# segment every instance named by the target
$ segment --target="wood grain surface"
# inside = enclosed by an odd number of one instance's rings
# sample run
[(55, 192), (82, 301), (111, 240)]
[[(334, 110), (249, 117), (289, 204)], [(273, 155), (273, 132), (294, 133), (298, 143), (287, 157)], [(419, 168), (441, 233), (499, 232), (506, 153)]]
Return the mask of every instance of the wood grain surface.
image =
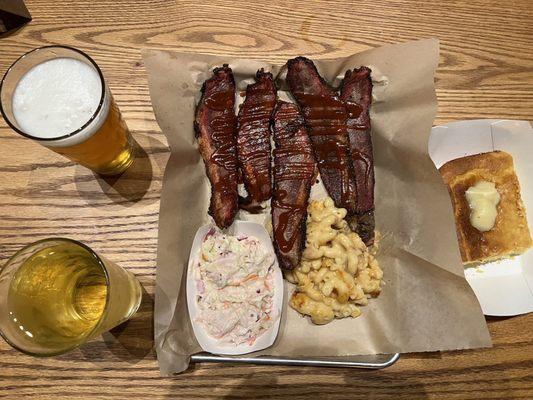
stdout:
[(494, 349), (404, 355), (395, 366), (381, 371), (225, 365), (199, 365), (172, 379), (160, 377), (152, 347), (152, 319), (159, 199), (163, 173), (168, 154), (166, 141), (154, 119), (140, 49), (144, 47), (247, 56), (279, 61), (301, 54), (319, 59), (341, 56), (385, 44), (430, 37), (440, 38), (441, 60), (437, 75), (439, 110), (436, 124), (459, 119), (492, 118), (533, 119), (533, 4), (530, 0), (492, 1), (485, 0), (439, 1), (394, 0), (344, 1), (257, 1), (83, 0), (26, 0), (34, 21), (9, 37), (0, 39), (0, 74), (23, 52), (42, 45), (65, 44), (85, 50), (98, 61), (129, 127), (143, 151), (136, 165), (119, 179), (103, 179), (48, 150), (18, 136), (0, 121), (0, 264), (30, 241), (53, 236), (65, 236), (80, 240), (136, 274), (146, 291), (141, 311), (130, 322), (71, 353), (51, 359), (30, 358), (0, 342), (0, 398), (74, 399), (79, 398), (116, 399), (172, 398), (195, 399), (219, 398), (364, 399), (533, 399), (533, 314), (512, 318), (488, 319)]

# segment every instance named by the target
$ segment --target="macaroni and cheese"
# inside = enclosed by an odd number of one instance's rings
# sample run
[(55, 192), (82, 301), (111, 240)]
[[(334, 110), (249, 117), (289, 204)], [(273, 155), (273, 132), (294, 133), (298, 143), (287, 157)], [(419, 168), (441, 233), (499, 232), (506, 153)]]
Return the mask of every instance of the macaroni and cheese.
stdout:
[(310, 316), (314, 324), (327, 324), (335, 318), (356, 317), (362, 314), (358, 306), (368, 304), (368, 298), (378, 296), (381, 290), (383, 273), (375, 257), (377, 249), (377, 239), (373, 247), (367, 248), (359, 236), (350, 230), (345, 220), (346, 210), (335, 207), (332, 198), (311, 201), (308, 207), (307, 232), (306, 246), (300, 264), (295, 270), (286, 272), (286, 280), (298, 285), (289, 302), (290, 306), (302, 314)]

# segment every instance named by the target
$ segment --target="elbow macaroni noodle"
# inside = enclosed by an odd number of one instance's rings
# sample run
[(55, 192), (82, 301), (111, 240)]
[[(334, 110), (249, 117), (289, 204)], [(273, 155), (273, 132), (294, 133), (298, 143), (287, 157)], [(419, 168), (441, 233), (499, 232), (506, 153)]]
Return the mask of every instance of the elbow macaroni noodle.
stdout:
[(335, 318), (356, 317), (362, 314), (358, 306), (368, 304), (368, 298), (378, 296), (381, 290), (383, 273), (375, 257), (377, 244), (368, 249), (358, 235), (350, 230), (345, 220), (346, 210), (335, 207), (332, 198), (322, 200), (311, 201), (308, 207), (307, 232), (306, 248), (303, 252), (301, 263), (295, 270), (286, 272), (286, 279), (298, 286), (289, 301), (290, 306), (302, 314), (310, 316), (314, 324), (327, 324)]

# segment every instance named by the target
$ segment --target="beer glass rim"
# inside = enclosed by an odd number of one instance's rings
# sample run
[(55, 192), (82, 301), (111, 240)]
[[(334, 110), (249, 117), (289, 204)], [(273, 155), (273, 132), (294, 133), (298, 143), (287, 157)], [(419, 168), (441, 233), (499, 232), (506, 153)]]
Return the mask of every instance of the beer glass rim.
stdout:
[[(36, 241), (26, 245), (13, 254), (0, 269), (0, 277), (4, 272), (4, 271), (13, 259), (14, 259), (24, 251), (34, 246), (48, 242), (66, 242), (74, 244), (86, 250), (97, 262), (104, 274), (106, 281), (106, 302), (102, 313), (98, 321), (92, 329), (86, 334), (85, 338), (90, 338), (94, 332), (98, 330), (104, 318), (108, 312), (110, 296), (110, 280), (108, 272), (103, 261), (97, 253), (88, 246), (83, 243), (76, 240), (62, 237), (51, 237)], [(49, 357), (64, 354), (73, 350), (85, 343), (83, 341), (60, 351), (53, 351), (45, 353), (34, 353), (19, 347), (12, 342), (3, 331), (0, 325), (0, 336), (13, 348), (25, 354), (38, 357)]]
[[(95, 111), (89, 119), (79, 128), (71, 132), (61, 136), (55, 137), (37, 137), (27, 133), (16, 127), (14, 123), (10, 120), (5, 111), (1, 101), (0, 102), (0, 112), (8, 125), (17, 133), (25, 137), (42, 142), (52, 142), (68, 138), (74, 136), (82, 131), (92, 123), (99, 114), (104, 104), (106, 88), (102, 71), (94, 60), (86, 53), (73, 47), (62, 45), (49, 45), (36, 48), (25, 53), (15, 60), (7, 70), (4, 75), (0, 84), (0, 93), (9, 74), (18, 62), (35, 53), (43, 50), (57, 48), (70, 50), (80, 54), (88, 60), (95, 68), (99, 76), (101, 84), (101, 91), (99, 103)], [(69, 58), (67, 57), (56, 57), (59, 58)]]

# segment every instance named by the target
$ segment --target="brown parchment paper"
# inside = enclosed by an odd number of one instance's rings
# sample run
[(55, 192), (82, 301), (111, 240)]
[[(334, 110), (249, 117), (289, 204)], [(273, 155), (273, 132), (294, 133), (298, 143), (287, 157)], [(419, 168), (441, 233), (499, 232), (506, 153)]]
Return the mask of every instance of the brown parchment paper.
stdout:
[[(434, 85), (434, 72), (438, 63), (438, 40), (429, 39), (381, 47), (336, 60), (314, 60), (321, 74), (330, 82), (337, 82), (347, 69), (367, 64), (373, 71), (374, 99), (371, 113), (375, 159), (376, 189), (376, 224), (383, 237), (378, 258), (383, 268), (385, 285), (381, 295), (362, 308), (362, 317), (337, 320), (325, 326), (316, 326), (287, 306), (284, 310), (278, 337), (274, 345), (261, 354), (293, 356), (337, 356), (460, 349), (491, 346), (491, 342), (483, 314), (473, 293), (466, 281), (456, 242), (454, 220), (447, 192), (427, 153), (427, 143), (437, 106)], [(178, 53), (167, 51), (143, 50), (143, 56), (148, 73), (151, 99), (157, 120), (170, 145), (171, 155), (165, 171), (160, 210), (155, 309), (155, 341), (159, 365), (163, 376), (187, 369), (190, 355), (201, 350), (195, 339), (188, 316), (185, 291), (186, 271), (190, 248), (196, 230), (206, 222), (210, 191), (202, 160), (198, 152), (193, 129), (194, 110), (201, 86), (214, 67), (226, 62), (233, 68), (239, 89), (244, 89), (260, 66), (277, 74), (281, 68), (263, 61), (207, 55)], [(293, 289), (286, 283), (286, 299)]]

